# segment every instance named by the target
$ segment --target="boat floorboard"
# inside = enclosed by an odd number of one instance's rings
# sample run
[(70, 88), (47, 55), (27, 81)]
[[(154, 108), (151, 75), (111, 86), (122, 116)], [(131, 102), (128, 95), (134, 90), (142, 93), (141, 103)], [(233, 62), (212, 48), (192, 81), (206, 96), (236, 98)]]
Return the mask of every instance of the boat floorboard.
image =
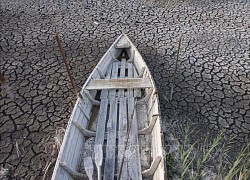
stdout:
[[(142, 96), (141, 89), (112, 89), (101, 90), (99, 115), (97, 119), (97, 132), (95, 138), (94, 145), (102, 145), (103, 149), (103, 158), (101, 172), (102, 179), (115, 179), (120, 169), (121, 161), (124, 151), (124, 147), (127, 136), (127, 132), (129, 125), (131, 125), (131, 129), (128, 142), (121, 173), (121, 179), (130, 179), (132, 178), (138, 180), (142, 179), (142, 175), (141, 173), (145, 168), (145, 163), (142, 158), (142, 168), (141, 165), (141, 158), (147, 155), (146, 161), (148, 162), (150, 158), (149, 145), (147, 140), (146, 135), (138, 135), (138, 129), (144, 128), (147, 124), (143, 121), (147, 120), (146, 110), (147, 106), (143, 109), (140, 105), (136, 105), (136, 98)], [(138, 78), (138, 74), (134, 67), (133, 63), (128, 63), (124, 58), (119, 62), (113, 62), (108, 69), (104, 79), (134, 78)], [(96, 166), (96, 155), (94, 151), (91, 156), (93, 159), (94, 165)], [(133, 110), (134, 112), (132, 123), (129, 124)], [(97, 172), (95, 172), (94, 180), (97, 178)], [(136, 120), (139, 118), (144, 118), (141, 120)], [(95, 171), (98, 169), (95, 166)], [(141, 124), (142, 121), (145, 124)]]

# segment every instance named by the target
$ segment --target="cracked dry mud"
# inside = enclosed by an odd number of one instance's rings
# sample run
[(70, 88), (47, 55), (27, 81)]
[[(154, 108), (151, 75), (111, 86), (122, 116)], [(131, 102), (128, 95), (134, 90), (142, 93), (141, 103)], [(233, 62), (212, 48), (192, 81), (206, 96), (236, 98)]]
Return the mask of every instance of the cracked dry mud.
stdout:
[[(0, 165), (9, 170), (9, 179), (42, 179), (46, 165), (55, 158), (53, 143), (56, 130), (66, 127), (74, 100), (74, 95), (54, 37), (55, 30), (60, 32), (62, 42), (79, 90), (99, 60), (121, 32), (126, 32), (138, 48), (145, 60), (155, 80), (159, 92), (163, 122), (167, 122), (175, 113), (189, 117), (202, 130), (210, 131), (226, 129), (227, 133), (236, 135), (239, 140), (243, 142), (249, 141), (250, 119), (250, 63), (249, 51), (250, 43), (250, 4), (249, 0), (235, 1), (199, 1), (171, 4), (161, 2), (152, 4), (148, 1), (112, 0), (99, 2), (94, 0), (74, 1), (24, 0), (19, 2), (12, 0), (8, 1), (0, 0), (0, 18), (1, 26), (0, 47), (1, 70), (10, 87), (8, 93), (1, 83), (0, 116)], [(181, 49), (172, 102), (168, 102), (175, 63), (178, 41), (182, 37)]]

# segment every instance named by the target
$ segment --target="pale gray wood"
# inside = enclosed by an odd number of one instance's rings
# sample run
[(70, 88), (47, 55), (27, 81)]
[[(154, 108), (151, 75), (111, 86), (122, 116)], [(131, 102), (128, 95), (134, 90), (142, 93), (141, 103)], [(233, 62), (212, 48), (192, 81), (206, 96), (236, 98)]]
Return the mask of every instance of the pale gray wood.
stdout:
[[(141, 97), (141, 89), (134, 89), (134, 97)], [(138, 78), (138, 76), (139, 76), (137, 71), (135, 67), (133, 65), (133, 76), (134, 78)]]
[[(133, 68), (133, 64), (132, 63), (128, 63), (128, 78), (133, 78), (134, 76)], [(134, 95), (134, 90), (132, 89), (128, 89), (128, 97), (133, 97)]]
[(134, 60), (134, 56), (135, 50), (133, 48), (131, 51), (130, 59), (126, 62), (132, 63)]
[(98, 180), (101, 180), (101, 168), (103, 160), (103, 148), (101, 144), (97, 144), (94, 146), (95, 160), (96, 164), (98, 173)]
[[(118, 62), (114, 62), (112, 65), (112, 70), (111, 79), (109, 80), (103, 80), (106, 81), (114, 81), (114, 82), (119, 80), (117, 80), (118, 74), (118, 64), (119, 64)], [(109, 91), (109, 98), (116, 97), (116, 88), (108, 88), (107, 89), (108, 89), (112, 89), (110, 90)], [(97, 84), (103, 86), (103, 84), (99, 84), (99, 83)], [(105, 90), (106, 88), (101, 88)]]
[[(125, 78), (125, 71), (126, 65), (125, 67), (126, 59), (122, 59), (121, 62), (120, 70), (120, 74), (119, 78)], [(119, 89), (118, 96), (119, 97), (124, 97), (124, 91), (122, 88), (120, 91)]]
[(79, 178), (83, 179), (84, 177), (83, 173), (79, 173), (77, 172), (67, 165), (67, 163), (63, 162), (61, 162), (59, 163), (62, 168), (71, 176), (73, 177), (71, 178)]
[[(106, 78), (104, 79), (110, 79), (112, 67), (113, 67), (113, 63), (112, 65), (111, 63), (107, 71)], [(108, 96), (108, 90), (103, 90), (102, 89), (100, 98), (102, 99), (103, 98), (107, 98)]]
[[(72, 137), (75, 142), (71, 147), (71, 150), (69, 154), (69, 159), (66, 161), (69, 166), (75, 169), (76, 169), (80, 161), (80, 159), (79, 157), (81, 153), (82, 148), (84, 144), (85, 139), (83, 135), (79, 131), (78, 130), (76, 135)], [(74, 121), (78, 122), (82, 127), (86, 127), (88, 123), (88, 121), (85, 116), (81, 112), (81, 116), (77, 119), (72, 120), (71, 125), (73, 121)], [(91, 111), (93, 106), (87, 98), (86, 98), (82, 101), (84, 101), (84, 108), (86, 113), (89, 114), (90, 114)]]
[(144, 135), (142, 134), (146, 135), (144, 134), (150, 134), (151, 133), (156, 122), (158, 117), (159, 117), (159, 114), (154, 114), (156, 115), (153, 115), (150, 121), (150, 122), (149, 126), (144, 128), (144, 129), (139, 130), (139, 134)]
[(112, 62), (119, 62), (116, 57), (115, 58), (114, 52), (110, 52), (110, 54), (112, 58)]
[(84, 90), (84, 93), (86, 96), (90, 101), (93, 105), (99, 106), (100, 104), (100, 102), (94, 99), (90, 94), (88, 90)]
[(132, 47), (131, 46), (130, 42), (128, 40), (125, 36), (122, 36), (116, 44), (116, 46), (115, 47), (119, 49), (128, 48)]
[[(127, 79), (129, 78), (125, 78), (121, 79), (112, 79), (108, 80), (106, 79), (104, 80), (98, 79), (90, 81), (89, 85), (85, 88), (88, 90), (113, 89), (126, 89), (143, 88), (151, 88), (152, 86), (152, 84), (149, 78), (135, 78)], [(94, 102), (93, 104), (95, 105)]]
[[(141, 163), (142, 170), (149, 168), (150, 164), (150, 156), (151, 158), (150, 151), (150, 144), (149, 140), (151, 140), (145, 135), (140, 135), (139, 138), (140, 151)], [(148, 117), (147, 110), (148, 107), (147, 104), (145, 104), (137, 103), (137, 108), (136, 114), (137, 112), (138, 125), (138, 129), (142, 129), (148, 126), (148, 120), (147, 122)]]
[(106, 180), (110, 180), (114, 179), (115, 169), (115, 158), (116, 150), (116, 135), (117, 117), (117, 109), (118, 102), (117, 98), (111, 98), (110, 101), (110, 109), (109, 118), (107, 126), (108, 135), (107, 136), (106, 156), (105, 160), (104, 173), (104, 179)]
[(145, 177), (149, 177), (153, 176), (157, 168), (160, 163), (161, 159), (162, 161), (162, 156), (157, 156), (153, 161), (149, 169), (146, 170), (142, 172), (142, 176)]
[(153, 111), (155, 108), (155, 104), (157, 101), (157, 94), (154, 93), (153, 92), (151, 97), (153, 98), (149, 98), (153, 100), (152, 101), (149, 105), (148, 108), (148, 113), (146, 114), (151, 115), (149, 114), (153, 113)]
[[(140, 180), (142, 179), (141, 168), (140, 156), (139, 151), (138, 132), (137, 119), (136, 114), (135, 112), (132, 120), (132, 121), (129, 139), (129, 143), (127, 155), (128, 161), (128, 171), (129, 177), (133, 177), (133, 180)], [(130, 117), (134, 110), (135, 105), (134, 98), (128, 98), (128, 116)]]
[[(104, 179), (105, 179), (109, 180), (114, 178), (115, 170), (115, 163), (116, 141), (116, 137), (117, 131), (116, 133), (117, 120), (118, 100), (116, 97), (116, 90), (114, 89), (110, 90), (109, 89), (110, 106), (109, 119), (107, 123), (107, 136), (106, 153), (104, 171)], [(118, 62), (113, 62), (112, 69), (111, 79), (117, 79), (118, 77), (118, 67), (120, 63)]]
[[(65, 133), (65, 137), (67, 137), (64, 139), (65, 141), (62, 154), (59, 154), (58, 163), (59, 163), (61, 161), (67, 163), (68, 165), (73, 156), (73, 152), (74, 153), (71, 148), (73, 145), (73, 147), (76, 146), (76, 142), (71, 140), (74, 137), (78, 137), (78, 134), (80, 134), (80, 132), (78, 132), (76, 127), (74, 125), (70, 124)], [(81, 118), (81, 113), (80, 109), (76, 106), (74, 110), (72, 111), (74, 112), (71, 116), (71, 117), (70, 121), (77, 120), (80, 118)], [(57, 176), (58, 179), (63, 179), (68, 178), (70, 177), (69, 173), (65, 172), (64, 168), (63, 170), (62, 168)], [(57, 166), (58, 168), (59, 164)]]
[(148, 104), (148, 101), (150, 97), (151, 97), (153, 92), (154, 92), (152, 88), (150, 88), (150, 89), (147, 93), (145, 97), (139, 100), (138, 103), (144, 103)]
[[(127, 133), (127, 125), (128, 127), (127, 120), (127, 98), (122, 97), (121, 99), (120, 97), (119, 116), (119, 123), (118, 140), (118, 170), (120, 170), (121, 166), (121, 161), (123, 157), (124, 149)], [(128, 179), (128, 173), (127, 171), (128, 161), (126, 157), (125, 155), (124, 160), (122, 167), (123, 168), (121, 171), (121, 179), (126, 180), (124, 179)]]
[(85, 158), (84, 159), (84, 168), (89, 180), (93, 180), (94, 166), (93, 165), (92, 158), (91, 157), (87, 157)]
[(90, 116), (87, 114), (86, 113), (84, 109), (84, 105), (83, 104), (82, 99), (80, 99), (78, 105), (78, 106), (83, 114), (87, 119), (89, 121), (90, 120)]
[(104, 138), (105, 129), (107, 118), (106, 119), (107, 115), (108, 101), (108, 99), (107, 98), (103, 98), (102, 100), (101, 98), (101, 102), (99, 115), (97, 129), (95, 141), (95, 145), (99, 145), (103, 146)]
[[(101, 175), (101, 167), (103, 163), (103, 146), (104, 140), (105, 128), (107, 120), (107, 112), (109, 100), (108, 99), (108, 90), (102, 90), (101, 93), (101, 101), (97, 127), (97, 131), (95, 141), (94, 151), (95, 155), (95, 162), (98, 172), (98, 177), (102, 176)], [(111, 63), (110, 66), (107, 71), (106, 75), (106, 79), (109, 79), (111, 75), (112, 65)]]
[(105, 79), (105, 77), (101, 69), (97, 67), (97, 70), (99, 74), (101, 79)]
[(142, 78), (146, 69), (147, 68), (143, 67), (142, 66), (141, 71), (138, 77), (138, 78)]
[(72, 121), (72, 122), (79, 130), (83, 135), (85, 137), (94, 137), (96, 133), (92, 131), (88, 130), (78, 122), (76, 121)]

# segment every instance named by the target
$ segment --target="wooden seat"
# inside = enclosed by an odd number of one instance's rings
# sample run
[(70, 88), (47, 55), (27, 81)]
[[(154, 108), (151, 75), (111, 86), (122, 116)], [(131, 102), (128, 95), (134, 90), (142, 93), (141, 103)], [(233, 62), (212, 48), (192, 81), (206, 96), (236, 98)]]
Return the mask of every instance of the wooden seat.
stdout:
[(87, 90), (95, 90), (112, 89), (126, 89), (145, 88), (151, 88), (152, 86), (151, 80), (148, 78), (124, 78), (120, 79), (97, 79), (91, 80), (87, 86), (86, 87)]

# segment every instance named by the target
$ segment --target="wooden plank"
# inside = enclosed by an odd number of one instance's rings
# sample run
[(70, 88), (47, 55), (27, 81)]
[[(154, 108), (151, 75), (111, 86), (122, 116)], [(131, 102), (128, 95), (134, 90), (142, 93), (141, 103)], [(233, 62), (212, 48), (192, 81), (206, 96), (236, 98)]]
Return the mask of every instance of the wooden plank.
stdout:
[(104, 180), (110, 180), (114, 179), (115, 171), (116, 147), (116, 136), (117, 118), (118, 98), (111, 98), (110, 101), (110, 109), (109, 118), (107, 126), (107, 132), (108, 130), (107, 139), (106, 154), (104, 172)]
[[(141, 90), (139, 89), (134, 89), (134, 97), (141, 97)], [(134, 72), (134, 76), (132, 77), (136, 78), (139, 77), (138, 73), (135, 67), (133, 67)]]
[[(133, 68), (133, 64), (132, 63), (128, 63), (128, 78), (133, 78), (134, 76)], [(133, 89), (128, 89), (128, 97), (133, 97), (134, 95)]]
[[(120, 74), (119, 78), (125, 78), (125, 70), (126, 66), (125, 68), (126, 59), (122, 59), (121, 61)], [(124, 91), (122, 88), (120, 91), (119, 89), (118, 96), (119, 97), (124, 97)]]
[[(118, 141), (118, 170), (120, 170), (121, 161), (123, 157), (125, 141), (126, 141), (127, 131), (127, 98), (122, 97), (121, 99), (120, 97), (119, 116), (119, 124)], [(128, 164), (127, 158), (125, 156), (123, 164), (122, 168), (123, 167), (121, 175), (121, 179), (129, 179), (128, 176), (127, 168)]]
[[(114, 65), (110, 64), (110, 66), (109, 66), (106, 74), (106, 78), (104, 79), (110, 79), (112, 67)], [(100, 98), (102, 99), (103, 98), (107, 98), (108, 96), (108, 90), (103, 90), (102, 89)]]
[[(118, 74), (118, 64), (119, 64), (118, 62), (114, 62), (112, 68), (112, 72), (111, 79), (109, 80), (103, 80), (107, 82), (110, 81), (119, 81), (117, 80)], [(110, 90), (109, 91), (109, 98), (117, 96), (116, 95), (116, 88), (100, 88), (103, 89), (112, 89)], [(100, 87), (103, 86), (100, 82), (100, 85), (98, 82), (98, 84)], [(111, 84), (110, 84), (111, 86), (113, 85)]]
[[(109, 89), (109, 93), (108, 97), (110, 98), (110, 106), (109, 119), (107, 125), (107, 136), (106, 153), (104, 171), (104, 179), (108, 179), (109, 180), (114, 178), (115, 170), (115, 162), (116, 154), (115, 156), (116, 148), (116, 136), (117, 132), (116, 128), (117, 120), (118, 100), (114, 97), (116, 97), (116, 89), (111, 89), (110, 91)], [(118, 75), (118, 69), (120, 62), (113, 62), (112, 67), (112, 71), (111, 78), (112, 80), (117, 79)]]
[[(142, 180), (141, 167), (140, 156), (139, 151), (138, 132), (137, 120), (136, 113), (135, 113), (132, 121), (129, 139), (127, 156), (128, 160), (128, 171), (129, 177), (133, 177), (133, 180)], [(134, 104), (135, 106), (134, 98), (128, 98), (128, 116), (130, 117), (134, 110)]]
[(95, 143), (97, 145), (103, 145), (104, 140), (104, 136), (106, 123), (107, 117), (108, 100), (107, 98), (103, 98), (101, 101), (100, 109), (99, 114), (98, 122), (97, 126), (97, 130), (96, 134)]
[[(98, 176), (101, 176), (101, 169), (103, 158), (99, 158), (104, 156), (102, 155), (104, 154), (99, 154), (104, 152), (103, 151), (98, 149), (103, 148), (105, 131), (106, 123), (107, 119), (107, 115), (108, 103), (109, 103), (108, 98), (108, 90), (102, 90), (101, 93), (101, 97), (100, 95), (101, 100), (99, 114), (97, 125), (97, 129), (95, 141), (95, 147), (94, 151), (95, 155), (95, 163), (98, 170)], [(111, 63), (110, 66), (108, 68), (106, 75), (106, 79), (109, 79), (111, 75), (112, 65)]]
[(112, 89), (125, 89), (142, 88), (149, 88), (153, 87), (153, 86), (149, 78), (125, 78), (121, 79), (109, 79), (111, 80), (103, 79), (99, 79), (91, 80), (86, 88), (88, 90), (95, 90)]

